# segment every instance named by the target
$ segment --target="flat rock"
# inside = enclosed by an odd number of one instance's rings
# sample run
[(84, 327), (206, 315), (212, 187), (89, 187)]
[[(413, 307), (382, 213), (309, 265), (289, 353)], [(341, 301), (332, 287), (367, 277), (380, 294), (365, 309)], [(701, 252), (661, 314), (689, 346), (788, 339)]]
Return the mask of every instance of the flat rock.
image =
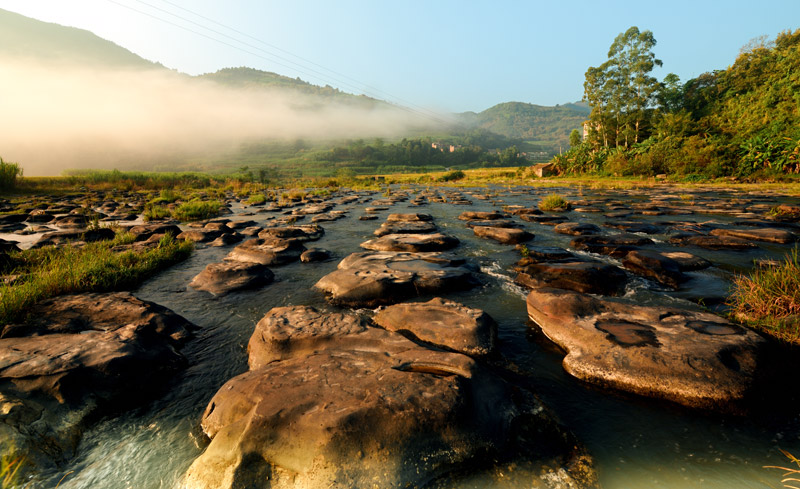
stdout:
[(309, 248), (300, 255), (300, 261), (304, 263), (312, 263), (325, 261), (330, 259), (331, 255), (330, 251), (320, 248)]
[(265, 265), (283, 265), (298, 260), (302, 254), (306, 249), (302, 242), (294, 239), (282, 239), (276, 238), (260, 239), (247, 240), (233, 249), (225, 258), (225, 260), (259, 263)]
[(664, 399), (688, 406), (702, 408), (728, 409), (744, 400), (753, 383), (757, 366), (757, 357), (765, 342), (761, 337), (718, 316), (706, 312), (660, 306), (646, 307), (611, 299), (599, 299), (588, 295), (556, 289), (537, 289), (528, 294), (527, 305), (530, 319), (540, 326), (545, 335), (568, 352), (562, 363), (568, 373), (584, 381), (649, 397)]
[(204, 228), (202, 229), (192, 229), (182, 232), (176, 236), (176, 239), (190, 241), (198, 243), (203, 243), (213, 241), (222, 235), (221, 231), (214, 229), (208, 229)]
[(771, 228), (720, 228), (712, 230), (710, 234), (714, 236), (733, 237), (742, 239), (785, 244), (794, 242), (796, 238), (795, 234), (783, 229)]
[(274, 308), (260, 321), (248, 345), (250, 370), (228, 381), (209, 402), (200, 426), (212, 442), (188, 470), (182, 485), (189, 489), (212, 488), (219, 489), (248, 488), (420, 487), (450, 471), (465, 474), (487, 457), (500, 457), (524, 442), (556, 457), (548, 458), (575, 488), (588, 486), (570, 473), (570, 462), (575, 459), (574, 441), (555, 425), (537, 399), (515, 390), (464, 355), (431, 350), (414, 343), (400, 335), (369, 326), (365, 319), (352, 313), (322, 313), (308, 306)]
[(277, 238), (285, 240), (293, 240), (302, 242), (315, 241), (321, 238), (324, 234), (324, 229), (318, 225), (313, 224), (309, 225), (285, 226), (270, 227), (262, 230), (257, 235), (261, 239)]
[(599, 234), (601, 231), (599, 227), (593, 224), (587, 223), (567, 222), (557, 224), (553, 229), (555, 233), (577, 236)]
[(635, 250), (638, 246), (654, 244), (651, 239), (632, 234), (615, 235), (579, 236), (571, 241), (570, 246), (577, 250), (621, 258), (631, 251)]
[(428, 222), (433, 220), (431, 215), (422, 213), (395, 213), (387, 215), (386, 222)]
[(374, 231), (373, 235), (380, 237), (391, 234), (416, 234), (433, 233), (437, 231), (437, 227), (433, 222), (427, 221), (386, 221), (378, 229)]
[(143, 241), (148, 239), (154, 235), (163, 235), (169, 233), (175, 236), (179, 235), (182, 231), (175, 223), (157, 223), (155, 224), (139, 225), (131, 227), (128, 231), (136, 237), (136, 241)]
[(661, 284), (674, 289), (678, 289), (681, 283), (685, 282), (688, 278), (682, 271), (681, 266), (678, 262), (659, 252), (647, 250), (635, 250), (627, 254), (622, 260), (622, 264), (626, 269), (630, 270), (639, 275), (652, 279)]
[(383, 304), (390, 304), (423, 294), (435, 294), (455, 290), (464, 290), (477, 285), (470, 268), (466, 267), (464, 261), (439, 253), (375, 252), (364, 252), (350, 254), (338, 265), (338, 269), (325, 276), (316, 283), (315, 287), (323, 291), (331, 303), (353, 307), (372, 307)]
[(480, 226), (476, 226), (472, 228), (475, 235), (479, 237), (488, 238), (504, 244), (516, 244), (526, 242), (532, 240), (535, 236), (531, 233), (522, 229), (502, 227)]
[(604, 227), (624, 230), (629, 233), (656, 234), (662, 233), (663, 229), (655, 225), (641, 222), (629, 222), (609, 222), (603, 223)]
[(175, 350), (189, 337), (194, 325), (159, 305), (137, 299), (128, 293), (68, 295), (46, 300), (32, 307), (28, 324), (5, 325), (0, 343), (0, 439), (11, 444), (35, 469), (52, 469), (73, 455), (84, 429), (99, 416), (131, 408), (165, 385), (172, 375), (185, 365), (185, 359)]
[(518, 273), (515, 282), (530, 289), (549, 287), (571, 290), (586, 293), (609, 295), (617, 295), (623, 293), (627, 278), (625, 272), (615, 266), (599, 262), (585, 261), (566, 261), (568, 262), (545, 263), (535, 263), (523, 262), (522, 266), (515, 267)]
[(743, 251), (757, 248), (751, 241), (740, 238), (729, 236), (701, 235), (678, 235), (670, 238), (669, 243), (684, 246), (694, 246), (707, 249), (716, 250), (722, 250)]
[(677, 262), (681, 271), (694, 271), (708, 268), (712, 265), (711, 262), (701, 257), (685, 252), (678, 251), (676, 252), (661, 252), (662, 255)]
[(451, 249), (459, 245), (459, 240), (451, 236), (439, 233), (431, 234), (392, 234), (386, 235), (361, 243), (362, 248), (375, 251), (392, 251), (419, 252), (442, 251)]
[(192, 279), (189, 286), (199, 290), (203, 290), (215, 295), (221, 296), (236, 290), (257, 288), (271, 283), (274, 279), (274, 275), (267, 266), (259, 263), (236, 261), (224, 261), (220, 263), (213, 263), (206, 266), (204, 270)]
[(58, 231), (43, 234), (31, 247), (38, 248), (46, 246), (58, 246), (66, 244), (70, 242), (81, 241), (87, 242), (104, 241), (114, 239), (116, 233), (110, 228), (97, 228), (99, 229), (68, 231)]
[(478, 309), (473, 309), (458, 303), (440, 298), (435, 298), (425, 303), (403, 303), (381, 308), (375, 315), (373, 319), (376, 324), (389, 331), (408, 333), (420, 341), (472, 356), (483, 356), (492, 353), (497, 340), (497, 325), (489, 315)]
[(465, 224), (470, 228), (481, 227), (511, 228), (518, 228), (522, 226), (512, 220), (508, 219), (499, 219), (497, 220), (479, 220), (469, 221)]
[(508, 217), (508, 215), (504, 213), (495, 211), (484, 212), (476, 211), (466, 211), (461, 213), (458, 217), (459, 220), (464, 220), (468, 221), (475, 220), (499, 220), (504, 219)]

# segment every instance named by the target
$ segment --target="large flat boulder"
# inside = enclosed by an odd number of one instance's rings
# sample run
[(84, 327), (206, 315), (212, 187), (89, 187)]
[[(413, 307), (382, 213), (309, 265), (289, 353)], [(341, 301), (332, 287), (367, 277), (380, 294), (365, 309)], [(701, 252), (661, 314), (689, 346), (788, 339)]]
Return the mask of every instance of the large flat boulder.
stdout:
[(562, 365), (568, 373), (587, 382), (650, 397), (668, 400), (691, 407), (733, 410), (745, 400), (756, 376), (758, 356), (765, 343), (761, 337), (716, 315), (699, 310), (670, 307), (646, 307), (614, 299), (601, 299), (584, 294), (559, 289), (534, 289), (527, 297), (528, 316), (541, 328), (545, 335), (567, 352)]
[(426, 234), (391, 234), (387, 235), (361, 243), (361, 248), (376, 251), (428, 252), (449, 250), (459, 245), (459, 240), (454, 237), (440, 233)]
[(437, 294), (455, 290), (464, 290), (477, 285), (472, 269), (466, 265), (465, 261), (442, 253), (372, 252), (352, 253), (339, 263), (338, 269), (325, 276), (316, 283), (315, 287), (325, 293), (329, 301), (335, 304), (353, 307), (371, 307), (399, 302), (405, 299), (425, 294)]
[(269, 266), (272, 265), (283, 265), (298, 260), (302, 254), (306, 249), (300, 240), (293, 239), (269, 238), (261, 238), (249, 240), (235, 247), (225, 258), (225, 260), (234, 261), (251, 262)]
[(666, 256), (662, 253), (650, 250), (635, 250), (627, 254), (622, 260), (622, 265), (627, 269), (639, 275), (652, 279), (661, 284), (674, 289), (678, 289), (681, 283), (687, 281), (689, 277), (683, 273), (681, 265), (678, 261)]
[(219, 263), (212, 263), (192, 279), (189, 286), (196, 289), (206, 291), (214, 295), (221, 296), (237, 290), (258, 288), (271, 283), (274, 279), (274, 275), (267, 266), (259, 263), (227, 260)]
[(625, 272), (616, 266), (600, 262), (575, 260), (571, 261), (547, 262), (538, 263), (531, 260), (524, 260), (515, 268), (518, 273), (515, 282), (529, 289), (548, 288), (555, 288), (566, 289), (586, 293), (609, 295), (618, 295), (623, 293), (627, 280)]
[(482, 226), (476, 226), (472, 228), (475, 235), (479, 237), (491, 239), (503, 244), (517, 244), (529, 241), (533, 239), (534, 235), (531, 233), (522, 229), (506, 227)]
[(796, 240), (796, 235), (793, 233), (784, 229), (770, 228), (719, 228), (711, 231), (711, 235), (716, 236), (726, 236), (756, 241), (777, 243), (784, 244), (791, 243)]
[(381, 308), (373, 318), (376, 324), (389, 331), (410, 334), (421, 341), (472, 356), (483, 356), (492, 353), (497, 340), (497, 325), (491, 317), (481, 310), (468, 307), (458, 303), (440, 298), (435, 298), (425, 303), (403, 303)]
[(551, 455), (545, 459), (576, 488), (591, 485), (593, 477), (573, 476), (570, 464), (581, 458), (572, 438), (559, 429), (536, 398), (517, 391), (464, 355), (439, 351), (420, 346), (400, 335), (370, 326), (367, 319), (352, 313), (325, 313), (306, 306), (274, 308), (259, 323), (248, 345), (250, 370), (228, 381), (209, 402), (200, 426), (212, 442), (188, 470), (182, 484), (189, 489), (263, 488), (396, 487), (420, 487), (450, 472), (467, 473), (487, 456), (499, 458), (520, 453), (519, 445), (533, 446)]
[(188, 337), (194, 326), (180, 316), (156, 304), (137, 299), (128, 293), (65, 295), (42, 302), (31, 308), (29, 323), (4, 326), (0, 340), (0, 449), (6, 454), (24, 456), (35, 469), (52, 469), (73, 456), (83, 431), (98, 417), (138, 405), (165, 385), (172, 375), (185, 365), (185, 359), (177, 350)]
[(407, 234), (434, 233), (437, 231), (437, 227), (433, 222), (420, 220), (416, 221), (401, 221), (403, 220), (392, 221), (384, 222), (373, 234), (378, 237), (393, 234)]

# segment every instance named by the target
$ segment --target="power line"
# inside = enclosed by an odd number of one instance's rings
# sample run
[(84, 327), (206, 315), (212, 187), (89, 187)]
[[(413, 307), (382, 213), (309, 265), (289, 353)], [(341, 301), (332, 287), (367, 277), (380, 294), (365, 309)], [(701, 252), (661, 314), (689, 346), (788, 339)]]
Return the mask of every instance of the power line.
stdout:
[[(141, 0), (136, 0), (149, 7), (171, 15), (191, 24), (225, 37), (233, 41), (265, 53), (273, 58), (278, 58), (294, 65), (293, 67), (236, 45), (230, 43), (213, 36), (192, 29), (180, 24), (165, 19), (153, 14), (119, 2), (115, 0), (106, 0), (109, 2), (170, 25), (238, 50), (248, 54), (292, 70), (296, 70), (306, 76), (328, 84), (326, 79), (308, 72), (309, 68), (305, 67), (300, 64), (279, 56), (203, 25), (179, 15), (149, 4)], [(426, 113), (425, 109), (417, 110), (398, 104), (390, 104), (393, 106), (404, 111), (445, 124), (450, 124), (454, 122), (444, 120), (430, 113)], [(240, 31), (226, 26), (210, 19), (206, 19), (238, 33)], [(178, 7), (202, 18), (206, 18), (182, 7)], [(280, 50), (300, 59), (304, 59), (284, 50)], [(315, 70), (310, 70), (322, 76), (328, 76)], [(345, 82), (339, 82), (345, 85), (353, 86)], [(320, 66), (323, 70), (334, 71)], [(247, 37), (251, 36), (241, 33)]]

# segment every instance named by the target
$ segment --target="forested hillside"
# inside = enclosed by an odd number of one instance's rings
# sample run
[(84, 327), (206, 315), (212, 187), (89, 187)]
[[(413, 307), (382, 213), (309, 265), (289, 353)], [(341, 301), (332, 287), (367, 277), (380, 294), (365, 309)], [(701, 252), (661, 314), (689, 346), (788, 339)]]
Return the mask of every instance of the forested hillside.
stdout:
[(651, 51), (656, 42), (652, 33), (632, 28), (615, 39), (605, 64), (587, 69), (585, 92), (592, 109), (589, 138), (553, 160), (562, 171), (568, 173), (590, 172), (629, 175), (651, 175), (667, 173), (691, 179), (727, 176), (746, 177), (761, 176), (770, 177), (800, 173), (800, 30), (780, 33), (773, 42), (759, 39), (744, 47), (733, 65), (724, 70), (712, 71), (683, 83), (672, 73), (659, 82), (649, 74), (653, 66), (661, 63)]
[(496, 105), (480, 113), (468, 113), (460, 114), (460, 121), (470, 127), (474, 127), (494, 132), (512, 139), (517, 139), (528, 142), (552, 154), (557, 153), (560, 148), (567, 149), (569, 135), (572, 130), (581, 127), (589, 113), (588, 107), (582, 104), (569, 104), (551, 107), (518, 102), (509, 102)]

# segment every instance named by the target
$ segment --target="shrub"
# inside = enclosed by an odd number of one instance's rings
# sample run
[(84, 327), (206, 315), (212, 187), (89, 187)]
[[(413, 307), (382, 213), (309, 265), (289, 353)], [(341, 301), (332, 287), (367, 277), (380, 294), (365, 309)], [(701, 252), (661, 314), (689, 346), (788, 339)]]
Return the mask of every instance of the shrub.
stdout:
[(172, 215), (169, 209), (165, 207), (160, 205), (156, 205), (148, 204), (146, 207), (142, 217), (144, 221), (148, 222), (154, 220), (158, 220), (168, 218), (170, 218)]
[(565, 211), (569, 209), (570, 205), (568, 201), (561, 196), (557, 194), (549, 194), (540, 201), (538, 205), (539, 209), (543, 211)]
[(0, 190), (11, 190), (15, 188), (17, 183), (17, 179), (22, 176), (22, 168), (16, 163), (5, 162), (1, 157), (0, 160)]
[(800, 345), (800, 263), (798, 259), (798, 251), (796, 247), (779, 266), (756, 269), (750, 276), (740, 275), (734, 278), (732, 293), (729, 302), (732, 307), (732, 313), (735, 318), (751, 326), (783, 341)]
[(180, 205), (172, 212), (172, 216), (180, 221), (190, 221), (207, 219), (218, 215), (223, 205), (222, 201), (214, 200), (209, 201), (193, 200)]
[(263, 194), (258, 193), (260, 194), (254, 194), (250, 195), (247, 201), (248, 206), (249, 205), (260, 205), (264, 204), (267, 200), (266, 196)]
[(438, 181), (443, 182), (447, 182), (459, 180), (464, 179), (466, 175), (463, 171), (459, 170), (454, 170), (449, 172), (448, 172), (438, 178)]

